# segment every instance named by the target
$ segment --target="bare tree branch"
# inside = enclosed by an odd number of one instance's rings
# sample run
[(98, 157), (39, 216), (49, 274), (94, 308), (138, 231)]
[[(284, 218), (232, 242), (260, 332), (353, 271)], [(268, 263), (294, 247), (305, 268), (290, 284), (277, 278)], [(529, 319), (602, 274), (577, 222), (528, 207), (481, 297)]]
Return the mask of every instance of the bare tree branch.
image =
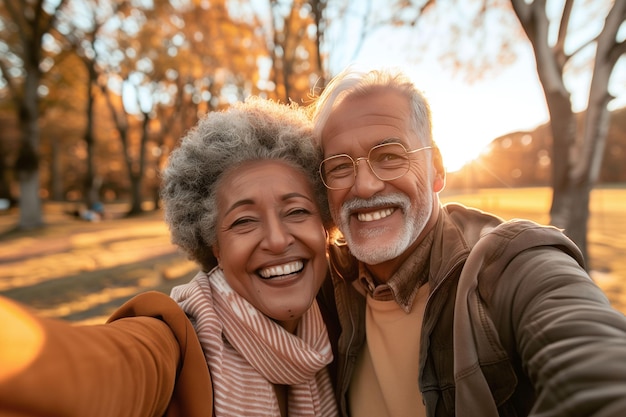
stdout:
[(572, 0), (566, 0), (563, 8), (563, 12), (560, 20), (556, 43), (554, 48), (559, 54), (565, 56), (564, 48), (566, 39), (568, 34), (568, 30), (574, 1)]

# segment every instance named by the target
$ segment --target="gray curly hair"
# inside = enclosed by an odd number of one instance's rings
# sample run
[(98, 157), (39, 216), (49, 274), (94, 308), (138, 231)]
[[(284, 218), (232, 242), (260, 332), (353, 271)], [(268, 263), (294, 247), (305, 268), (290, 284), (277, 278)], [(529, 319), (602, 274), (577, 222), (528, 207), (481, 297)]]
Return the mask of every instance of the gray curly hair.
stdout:
[(170, 230), (172, 242), (178, 246), (193, 260), (200, 264), (206, 272), (218, 264), (210, 248), (216, 243), (216, 223), (217, 211), (216, 190), (225, 173), (235, 169), (244, 162), (259, 160), (280, 160), (303, 172), (311, 182), (323, 222), (326, 226), (330, 223), (325, 189), (318, 174), (318, 167), (322, 158), (321, 151), (314, 141), (311, 122), (304, 110), (294, 104), (286, 105), (256, 97), (252, 97), (243, 102), (235, 104), (224, 111), (210, 113), (203, 118), (182, 139), (179, 147), (171, 153), (167, 166), (163, 172), (163, 182), (161, 192), (166, 222)]

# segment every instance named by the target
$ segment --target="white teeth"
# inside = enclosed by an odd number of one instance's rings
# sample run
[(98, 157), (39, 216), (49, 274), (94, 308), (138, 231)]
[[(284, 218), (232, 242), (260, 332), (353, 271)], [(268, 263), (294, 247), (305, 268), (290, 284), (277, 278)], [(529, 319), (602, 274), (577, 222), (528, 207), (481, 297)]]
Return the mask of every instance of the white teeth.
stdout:
[(394, 212), (394, 209), (390, 208), (385, 209), (373, 212), (363, 213), (358, 213), (357, 218), (359, 221), (368, 222), (382, 219), (390, 215)]
[(268, 278), (276, 276), (288, 275), (301, 270), (303, 267), (303, 261), (295, 261), (284, 265), (274, 266), (270, 267), (259, 270), (259, 275), (264, 278)]

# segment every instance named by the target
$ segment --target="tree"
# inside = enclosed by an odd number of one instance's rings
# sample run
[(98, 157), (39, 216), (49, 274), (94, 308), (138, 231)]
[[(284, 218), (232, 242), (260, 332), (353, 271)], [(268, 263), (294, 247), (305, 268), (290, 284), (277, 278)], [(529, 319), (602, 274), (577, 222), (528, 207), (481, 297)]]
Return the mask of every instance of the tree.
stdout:
[(127, 6), (125, 1), (76, 0), (71, 3), (66, 12), (61, 14), (59, 31), (64, 35), (59, 41), (66, 43), (65, 49), (73, 51), (80, 60), (83, 65), (87, 76), (85, 81), (86, 103), (85, 110), (86, 124), (83, 137), (86, 147), (86, 171), (83, 183), (83, 199), (86, 207), (90, 208), (100, 201), (99, 190), (102, 182), (101, 177), (98, 173), (95, 161), (96, 137), (94, 130), (95, 115), (94, 106), (99, 90), (98, 82), (102, 68), (99, 64), (100, 59), (97, 44), (100, 40), (100, 30), (106, 22), (115, 17), (119, 10)]
[(236, 20), (246, 23), (253, 30), (255, 46), (259, 52), (256, 64), (258, 73), (255, 80), (256, 93), (284, 102), (292, 101), (301, 103), (305, 101), (321, 69), (321, 61), (319, 52), (320, 28), (319, 24), (322, 20), (322, 13), (326, 0), (292, 0), (288, 1), (270, 0), (266, 3), (255, 1), (256, 7), (250, 7), (242, 8)]
[[(319, 71), (318, 63), (318, 42), (316, 34), (319, 29), (316, 10), (318, 1), (292, 0), (290, 7), (277, 0), (270, 0), (270, 6), (272, 18), (271, 24), (266, 26), (271, 33), (271, 40), (268, 44), (269, 53), (273, 64), (272, 73), (278, 98), (284, 102), (292, 100), (301, 103), (307, 96), (311, 88), (312, 81), (310, 75)], [(314, 26), (316, 31), (309, 30)]]
[(100, 63), (105, 75), (101, 80), (100, 87), (106, 99), (122, 144), (123, 159), (129, 176), (131, 202), (130, 215), (142, 212), (145, 176), (153, 173), (150, 187), (154, 192), (158, 176), (156, 171), (161, 160), (174, 145), (170, 139), (174, 132), (180, 133), (193, 125), (201, 113), (223, 107), (236, 100), (241, 100), (251, 92), (250, 81), (256, 75), (254, 37), (253, 29), (233, 21), (228, 14), (225, 5), (215, 1), (209, 6), (205, 3), (192, 1), (172, 7), (168, 1), (160, 1), (142, 9), (134, 8), (131, 13), (120, 15), (115, 28), (109, 24), (112, 35), (106, 41), (109, 59)]
[[(47, 158), (39, 168), (39, 155), (50, 156), (51, 186), (55, 199), (66, 195), (79, 196), (78, 182), (85, 171), (85, 189), (82, 194), (88, 205), (97, 200), (97, 177), (119, 184), (109, 188), (118, 190), (130, 185), (131, 211), (140, 211), (142, 188), (156, 189), (158, 177), (156, 170), (182, 133), (193, 125), (203, 113), (223, 108), (254, 93), (283, 101), (303, 101), (315, 80), (315, 73), (321, 61), (314, 27), (327, 0), (268, 1), (263, 16), (253, 13), (262, 2), (239, 2), (235, 8), (232, 0), (185, 0), (181, 1), (155, 0), (148, 2), (85, 0), (9, 0), (0, 3), (0, 93), (11, 92), (12, 106), (20, 116), (22, 138), (17, 166), (20, 170), (23, 225), (35, 227), (41, 223), (42, 209), (39, 194), (47, 177), (38, 175), (47, 165)], [(128, 184), (115, 175), (121, 164), (108, 158), (111, 164), (100, 164), (96, 146), (109, 152), (115, 146), (122, 148), (120, 159), (128, 172)], [(72, 114), (71, 138), (67, 134), (67, 123), (54, 123), (67, 114)], [(50, 117), (42, 117), (47, 102)], [(144, 175), (153, 182), (143, 185)], [(39, 129), (48, 134), (39, 139)], [(84, 132), (82, 144), (77, 132)], [(71, 174), (58, 173), (63, 168)]]
[[(100, 37), (102, 59), (92, 67), (99, 68), (98, 85), (106, 101), (121, 143), (122, 157), (127, 172), (130, 189), (130, 208), (127, 215), (141, 214), (144, 197), (144, 183), (148, 162), (148, 147), (159, 148), (158, 140), (154, 140), (151, 129), (152, 122), (159, 106), (171, 106), (173, 93), (169, 89), (171, 74), (178, 65), (177, 54), (172, 52), (170, 42), (174, 25), (169, 17), (174, 15), (167, 2), (156, 2), (143, 9), (136, 8), (118, 12), (115, 19), (115, 24), (109, 24), (109, 35)], [(156, 163), (151, 167), (156, 170)]]
[(0, 45), (4, 50), (0, 58), (0, 71), (17, 109), (21, 135), (19, 151), (15, 166), (20, 185), (20, 194), (19, 199), (20, 215), (18, 228), (26, 230), (43, 226), (42, 206), (39, 194), (40, 189), (38, 152), (40, 133), (39, 129), (41, 81), (45, 69), (50, 66), (51, 59), (45, 48), (45, 39), (53, 31), (59, 11), (63, 8), (65, 0), (50, 2), (43, 0), (32, 1), (4, 0), (2, 8), (0, 30)]
[[(553, 140), (552, 175), (553, 195), (550, 213), (552, 224), (563, 229), (577, 244), (587, 258), (587, 225), (589, 217), (590, 193), (598, 179), (606, 142), (610, 116), (608, 105), (612, 97), (609, 91), (609, 80), (619, 59), (626, 54), (626, 43), (618, 38), (618, 31), (626, 20), (626, 1), (616, 0), (604, 18), (604, 25), (597, 35), (581, 42), (569, 53), (566, 48), (567, 39), (575, 34), (576, 26), (572, 19), (574, 0), (565, 0), (560, 18), (556, 40), (550, 41), (550, 20), (547, 15), (546, 0), (537, 0), (529, 3), (523, 0), (512, 0), (514, 10), (535, 52), (537, 69), (550, 115)], [(566, 83), (566, 72), (573, 58), (578, 54), (590, 49), (595, 49), (591, 70), (591, 80), (582, 136), (577, 138), (576, 116), (572, 108), (571, 95)], [(558, 154), (567, 155), (567, 158), (558, 158)]]

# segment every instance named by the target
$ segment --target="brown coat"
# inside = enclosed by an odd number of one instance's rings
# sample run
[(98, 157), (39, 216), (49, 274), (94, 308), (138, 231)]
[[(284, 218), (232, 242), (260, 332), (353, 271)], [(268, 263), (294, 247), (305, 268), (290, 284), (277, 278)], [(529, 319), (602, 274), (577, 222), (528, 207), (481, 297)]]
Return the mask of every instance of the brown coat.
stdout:
[(137, 296), (125, 304), (112, 315), (106, 325), (76, 326), (64, 321), (38, 317), (24, 307), (5, 298), (0, 298), (0, 417), (44, 416), (117, 417), (129, 416), (206, 417), (212, 415), (212, 392), (210, 374), (194, 329), (181, 308), (166, 294), (155, 292), (149, 292)]

